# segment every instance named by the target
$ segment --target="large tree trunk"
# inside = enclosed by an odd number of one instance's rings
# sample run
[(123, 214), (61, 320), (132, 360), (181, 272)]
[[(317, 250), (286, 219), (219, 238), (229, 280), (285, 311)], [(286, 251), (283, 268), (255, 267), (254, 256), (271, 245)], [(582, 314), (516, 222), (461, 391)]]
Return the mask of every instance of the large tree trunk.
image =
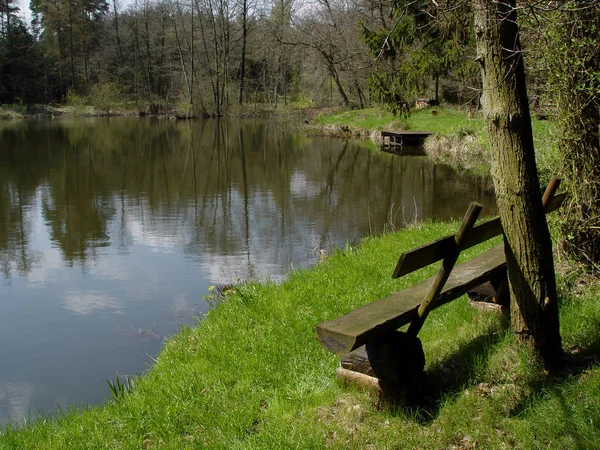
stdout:
[(482, 103), (492, 156), (492, 174), (496, 191), (497, 203), (503, 228), (511, 297), (511, 324), (514, 331), (526, 339), (532, 339), (548, 367), (560, 364), (563, 358), (559, 326), (555, 279), (551, 240), (544, 213), (535, 160), (532, 129), (525, 82), (523, 59), (520, 43), (515, 0), (475, 0), (475, 25), (478, 59), (482, 69), (483, 89)]

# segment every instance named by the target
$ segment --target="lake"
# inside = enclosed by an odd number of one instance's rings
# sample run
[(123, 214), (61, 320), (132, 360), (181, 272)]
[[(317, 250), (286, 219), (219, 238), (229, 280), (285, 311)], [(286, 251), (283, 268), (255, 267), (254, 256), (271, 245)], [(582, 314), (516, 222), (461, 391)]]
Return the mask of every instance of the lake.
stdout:
[(320, 252), (359, 242), (363, 237), (401, 228), (415, 220), (461, 218), (472, 199), (484, 204), (484, 214), (496, 213), (490, 178), (457, 173), (448, 166), (432, 164), (425, 156), (393, 156), (359, 143), (323, 138), (307, 138), (275, 122), (246, 120), (175, 121), (133, 118), (98, 118), (0, 123), (0, 423), (17, 422), (70, 407), (101, 403), (111, 396), (106, 380), (145, 372), (151, 365), (165, 339), (185, 324), (195, 324), (210, 306), (203, 299), (211, 286), (260, 279), (283, 280), (289, 271), (316, 265)]

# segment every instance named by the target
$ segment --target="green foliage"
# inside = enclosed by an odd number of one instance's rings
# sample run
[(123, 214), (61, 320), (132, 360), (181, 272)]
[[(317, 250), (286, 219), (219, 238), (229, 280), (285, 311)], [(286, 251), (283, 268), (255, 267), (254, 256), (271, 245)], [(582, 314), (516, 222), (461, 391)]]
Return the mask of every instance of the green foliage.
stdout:
[(406, 89), (400, 78), (388, 74), (380, 73), (375, 73), (370, 75), (369, 80), (369, 85), (373, 93), (375, 100), (385, 105), (387, 109), (391, 111), (394, 116), (399, 115), (406, 117), (410, 117), (410, 108), (406, 98)]
[(291, 106), (298, 109), (302, 109), (310, 107), (313, 103), (311, 99), (304, 94), (303, 92), (299, 92), (292, 104)]
[(78, 94), (73, 90), (72, 89), (67, 92), (66, 99), (66, 101), (67, 105), (75, 107), (80, 107), (87, 106), (88, 104), (88, 99), (86, 96)]
[[(369, 85), (374, 98), (388, 107), (395, 115), (402, 112), (398, 104), (409, 104), (420, 95), (427, 95), (427, 89), (433, 81), (445, 77), (457, 77), (462, 80), (471, 79), (478, 74), (478, 67), (465, 56), (473, 47), (471, 28), (471, 14), (465, 6), (459, 6), (457, 10), (458, 14), (438, 14), (439, 10), (426, 2), (411, 2), (399, 1), (394, 3), (390, 14), (393, 24), (373, 30), (362, 24), (360, 29), (363, 41), (376, 59), (375, 72), (370, 74)], [(465, 16), (458, 18), (461, 13)], [(456, 97), (461, 97), (459, 92)]]
[(112, 395), (113, 399), (116, 401), (120, 401), (124, 399), (126, 395), (133, 391), (135, 384), (135, 377), (124, 377), (125, 382), (121, 382), (120, 378), (118, 375), (115, 382), (108, 379), (106, 380)]
[(551, 13), (546, 19), (544, 44), (539, 51), (540, 60), (548, 75), (548, 89), (557, 105), (558, 142), (564, 178), (572, 195), (564, 216), (563, 241), (567, 250), (573, 255), (587, 262), (592, 270), (599, 271), (600, 255), (600, 201), (600, 132), (600, 48), (598, 44), (600, 37), (600, 13), (598, 8), (580, 8), (580, 2), (565, 2), (563, 14)]
[[(66, 2), (50, 0), (31, 0), (30, 5), (33, 15), (33, 22), (34, 31), (39, 39), (37, 44), (44, 57), (46, 89), (53, 100), (62, 100), (68, 88), (83, 91), (89, 80), (90, 62), (90, 56), (101, 44), (105, 44), (111, 39), (106, 39), (99, 26), (101, 20), (105, 18), (108, 11), (108, 4), (106, 0), (84, 0), (76, 2)], [(77, 41), (77, 45), (72, 44)]]
[(8, 19), (5, 11), (0, 11), (2, 18), (0, 25), (0, 103), (10, 104), (17, 103), (30, 105), (36, 102), (46, 101), (43, 94), (43, 58), (35, 41), (20, 18), (16, 14), (16, 10), (12, 0), (4, 3), (4, 10), (8, 9)]
[(417, 30), (414, 16), (408, 15), (402, 15), (397, 21), (392, 31), (385, 29), (374, 31), (370, 30), (365, 25), (361, 23), (360, 28), (361, 37), (373, 56), (393, 59), (397, 57), (397, 53), (402, 51), (408, 46), (413, 44)]
[(91, 105), (103, 111), (108, 115), (110, 114), (110, 110), (120, 103), (122, 100), (121, 86), (115, 82), (102, 82), (94, 85), (90, 90), (89, 98)]

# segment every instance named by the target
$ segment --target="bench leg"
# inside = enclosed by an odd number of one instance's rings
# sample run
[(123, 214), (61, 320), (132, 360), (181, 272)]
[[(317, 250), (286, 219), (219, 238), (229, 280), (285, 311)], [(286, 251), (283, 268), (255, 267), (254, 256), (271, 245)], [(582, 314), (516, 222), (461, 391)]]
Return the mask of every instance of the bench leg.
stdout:
[(417, 380), (422, 376), (425, 364), (425, 357), (421, 343), (418, 338), (399, 331), (395, 331), (384, 336), (377, 341), (358, 348), (341, 358), (341, 365), (343, 369), (364, 374), (386, 382), (393, 385), (402, 386)]
[(495, 291), (494, 302), (504, 307), (509, 307), (510, 303), (510, 296), (508, 280), (506, 272), (502, 275), (491, 281), (492, 286), (493, 286)]

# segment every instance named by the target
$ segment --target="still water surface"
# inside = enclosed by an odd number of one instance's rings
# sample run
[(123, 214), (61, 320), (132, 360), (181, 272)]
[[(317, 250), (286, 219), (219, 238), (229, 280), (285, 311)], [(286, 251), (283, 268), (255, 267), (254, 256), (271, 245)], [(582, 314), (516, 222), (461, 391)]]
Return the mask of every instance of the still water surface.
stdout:
[(266, 121), (204, 121), (184, 122), (123, 118), (115, 119), (86, 119), (0, 124), (0, 416), (0, 424), (79, 405), (104, 402), (110, 393), (105, 380), (145, 372), (167, 336), (176, 332), (181, 323), (191, 323), (209, 307), (202, 299), (210, 285), (230, 283), (240, 279), (283, 279), (290, 269), (312, 266), (318, 259), (318, 248), (328, 250), (419, 218), (444, 219), (461, 216), (472, 199), (484, 203), (484, 213), (495, 212), (488, 178), (456, 174), (451, 168), (430, 163), (425, 157), (399, 157), (367, 149), (359, 144), (327, 139), (307, 139)]

